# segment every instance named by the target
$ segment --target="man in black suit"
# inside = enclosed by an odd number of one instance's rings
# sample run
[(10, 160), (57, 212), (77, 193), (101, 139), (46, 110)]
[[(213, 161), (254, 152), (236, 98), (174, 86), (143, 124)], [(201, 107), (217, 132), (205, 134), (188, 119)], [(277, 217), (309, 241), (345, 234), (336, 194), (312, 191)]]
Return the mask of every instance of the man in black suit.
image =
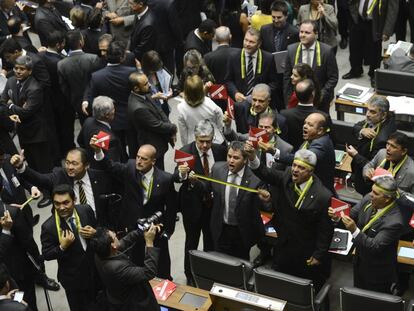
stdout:
[[(112, 121), (109, 122), (112, 130), (121, 142), (121, 159), (124, 163), (128, 159), (126, 151), (126, 146), (132, 146), (127, 140), (130, 129), (127, 112), (128, 106), (128, 97), (132, 87), (128, 84), (130, 74), (136, 71), (136, 68), (121, 64), (125, 59), (126, 51), (125, 44), (120, 41), (114, 41), (109, 44), (106, 56), (108, 63), (105, 67), (93, 73), (90, 80), (87, 93), (82, 104), (82, 111), (90, 111), (86, 107), (93, 102), (94, 98), (98, 96), (106, 96), (113, 99), (115, 107), (115, 115)], [(88, 145), (90, 137), (84, 141), (84, 145)], [(130, 156), (136, 156), (133, 152)], [(129, 150), (131, 153), (131, 148)]]
[(57, 167), (53, 168), (52, 172), (47, 174), (42, 174), (28, 167), (24, 163), (24, 156), (15, 154), (11, 158), (10, 163), (15, 167), (22, 178), (33, 184), (45, 189), (51, 193), (54, 187), (61, 184), (67, 184), (71, 186), (76, 194), (75, 204), (88, 204), (95, 213), (99, 225), (113, 225), (113, 219), (110, 219), (110, 213), (106, 195), (113, 193), (111, 180), (105, 172), (88, 168), (87, 155), (85, 150), (81, 148), (76, 148), (69, 151), (66, 156), (64, 167)]
[(134, 243), (142, 240), (141, 234), (136, 229), (120, 240), (118, 240), (116, 233), (105, 228), (98, 228), (94, 237), (91, 241), (96, 253), (95, 258), (96, 267), (99, 274), (106, 289), (106, 292), (110, 299), (107, 303), (110, 310), (138, 310), (155, 311), (160, 309), (149, 281), (157, 275), (157, 270), (158, 260), (160, 256), (160, 250), (154, 246), (154, 241), (159, 227), (152, 225), (149, 230), (144, 232), (145, 246), (145, 257), (144, 266), (137, 266), (133, 264), (125, 253)]
[(2, 13), (1, 15), (0, 13), (0, 46), (7, 38), (11, 37), (10, 34), (8, 27), (7, 22), (8, 19), (13, 16), (17, 16), (21, 18), (24, 22), (26, 25), (28, 21), (28, 20), (26, 15), (25, 14), (17, 4), (16, 6), (16, 1), (12, 0), (5, 0), (0, 3), (0, 9)]
[[(213, 250), (213, 244), (210, 229), (211, 210), (212, 202), (211, 194), (207, 192), (200, 186), (200, 182), (193, 178), (187, 178), (190, 171), (188, 164), (180, 164), (176, 169), (174, 175), (175, 182), (182, 182), (179, 192), (179, 205), (183, 218), (184, 229), (186, 234), (185, 245), (184, 270), (187, 280), (187, 285), (195, 285), (191, 273), (188, 251), (198, 248), (201, 231), (203, 234), (203, 241), (204, 251), (209, 251)], [(195, 129), (195, 141), (187, 145), (183, 146), (180, 150), (195, 157), (195, 163), (193, 171), (198, 174), (209, 176), (212, 168), (215, 162), (221, 162), (226, 160), (227, 150), (225, 146), (212, 143), (214, 135), (214, 126), (207, 120), (201, 120), (197, 125)]]
[(305, 80), (298, 82), (295, 88), (295, 92), (299, 102), (297, 106), (293, 108), (289, 109), (282, 110), (280, 114), (286, 118), (286, 123), (288, 130), (288, 134), (287, 141), (292, 144), (295, 151), (299, 148), (303, 141), (303, 125), (304, 121), (310, 114), (318, 111), (313, 105), (315, 86), (312, 80), (306, 78)]
[(21, 148), (26, 150), (26, 157), (30, 165), (40, 172), (45, 173), (51, 170), (53, 161), (51, 157), (49, 146), (49, 135), (48, 133), (49, 127), (47, 123), (45, 106), (43, 100), (43, 89), (39, 82), (32, 76), (33, 62), (29, 56), (21, 56), (16, 59), (14, 69), (15, 76), (9, 78), (7, 82), (1, 98), (2, 108), (2, 113), (8, 115), (15, 124)]
[(174, 51), (177, 46), (183, 46), (183, 36), (175, 4), (175, 0), (148, 0), (148, 6), (153, 13), (157, 21), (155, 24), (155, 28), (157, 33), (157, 44), (155, 49), (160, 55), (164, 65), (171, 73), (175, 73), (175, 68)]
[(135, 58), (141, 61), (142, 57), (144, 53), (155, 49), (157, 42), (156, 22), (155, 17), (149, 8), (146, 0), (131, 0), (129, 4), (132, 11), (136, 15), (133, 28), (131, 35), (130, 42), (130, 50), (135, 54)]
[(284, 89), (285, 103), (287, 103), (288, 99), (287, 95), (291, 93), (291, 80), (292, 68), (298, 63), (306, 63), (311, 66), (313, 70), (321, 88), (321, 102), (317, 108), (327, 113), (329, 113), (330, 104), (334, 96), (334, 89), (338, 81), (338, 68), (335, 56), (332, 51), (331, 47), (317, 40), (318, 28), (316, 22), (309, 20), (304, 20), (300, 26), (300, 30), (299, 34), (300, 42), (288, 46), (288, 51), (284, 75)]
[[(172, 175), (155, 167), (156, 157), (156, 149), (151, 145), (143, 145), (139, 148), (135, 160), (131, 159), (125, 164), (113, 162), (106, 157), (96, 145), (96, 135), (91, 140), (91, 145), (95, 150), (95, 160), (104, 162), (102, 164), (109, 173), (120, 182), (124, 184), (124, 197), (121, 215), (121, 223), (126, 231), (136, 230), (136, 223), (138, 219), (145, 218), (152, 216), (155, 212), (162, 211), (162, 221), (166, 236), (160, 237), (155, 241), (155, 245), (161, 248), (157, 276), (170, 279), (172, 280), (170, 268), (171, 264), (168, 245), (168, 238), (174, 233), (176, 217), (176, 204), (177, 198)], [(138, 243), (133, 250), (133, 256), (135, 264), (142, 264), (144, 259), (143, 246)]]
[(184, 46), (184, 52), (189, 51), (187, 50), (193, 49), (197, 50), (202, 56), (209, 52), (211, 52), (212, 48), (212, 44), (211, 42), (214, 37), (216, 25), (214, 21), (209, 19), (206, 19), (200, 23), (199, 27), (189, 33), (186, 38)]
[(82, 204), (80, 205), (75, 205), (75, 194), (71, 186), (67, 184), (63, 184), (55, 187), (52, 193), (52, 197), (54, 209), (53, 214), (43, 223), (41, 233), (42, 253), (46, 261), (57, 260), (58, 266), (58, 280), (64, 287), (69, 305), (71, 311), (91, 310), (91, 306), (95, 298), (95, 294), (93, 252), (89, 244), (89, 240), (95, 233), (96, 220), (93, 211), (90, 206)]
[[(328, 216), (328, 208), (330, 204), (331, 193), (322, 183), (320, 179), (313, 174), (317, 161), (316, 155), (311, 150), (300, 150), (296, 152), (292, 167), (287, 169), (283, 172), (267, 168), (256, 156), (253, 148), (249, 142), (245, 149), (249, 154), (249, 165), (260, 179), (278, 188), (278, 192), (272, 201), (275, 212), (272, 221), (273, 225), (278, 231), (278, 242), (274, 252), (274, 259), (272, 268), (278, 271), (313, 280), (316, 292), (322, 287), (330, 272), (330, 263), (328, 251), (334, 231), (332, 223)], [(270, 200), (270, 193), (265, 196)]]
[(0, 309), (3, 311), (33, 311), (27, 304), (24, 300), (20, 302), (14, 300), (14, 290), (12, 287), (12, 281), (13, 283), (12, 277), (7, 269), (5, 265), (0, 263)]
[(89, 164), (93, 168), (99, 168), (98, 164), (94, 159), (94, 150), (90, 147), (89, 143), (92, 136), (96, 135), (101, 131), (110, 135), (109, 144), (109, 148), (107, 152), (108, 157), (113, 161), (120, 162), (123, 150), (120, 141), (114, 133), (110, 124), (114, 118), (115, 112), (114, 101), (110, 98), (106, 96), (98, 96), (93, 101), (92, 107), (93, 111), (93, 116), (86, 119), (79, 133), (77, 140), (78, 144), (87, 151)]
[[(367, 195), (357, 204), (351, 209), (350, 216), (343, 215), (341, 219), (347, 230), (351, 231), (356, 249), (354, 264), (354, 286), (359, 288), (378, 292), (391, 293), (391, 285), (397, 281), (397, 251), (399, 239), (406, 225), (401, 212), (401, 207), (397, 199), (398, 191), (397, 185), (394, 179), (389, 176), (382, 176), (375, 180), (371, 193)], [(330, 216), (335, 218), (332, 209), (330, 209)]]
[(54, 31), (60, 31), (65, 34), (70, 29), (63, 20), (60, 13), (55, 7), (51, 1), (45, 0), (38, 1), (39, 5), (40, 6), (36, 9), (36, 13), (34, 17), (34, 25), (37, 32), (39, 36), (42, 46), (47, 46), (48, 40), (48, 36)]
[(133, 129), (136, 140), (136, 148), (131, 148), (131, 157), (137, 148), (145, 144), (151, 144), (157, 149), (157, 161), (156, 166), (162, 170), (164, 167), (164, 155), (168, 150), (168, 146), (169, 142), (173, 147), (176, 139), (177, 127), (175, 124), (171, 123), (161, 108), (153, 100), (149, 95), (150, 93), (147, 75), (140, 73), (132, 73), (129, 79), (132, 89), (128, 102), (128, 116), (130, 124)]
[[(264, 228), (260, 215), (260, 211), (263, 207), (258, 194), (228, 186), (224, 186), (217, 183), (203, 183), (204, 187), (213, 193), (213, 204), (211, 214), (210, 228), (213, 240), (214, 250), (237, 257), (248, 260), (251, 247), (261, 240), (264, 235)], [(235, 141), (230, 144), (227, 154), (227, 162), (216, 162), (212, 168), (210, 177), (218, 180), (225, 181), (245, 187), (257, 189), (264, 184), (255, 176), (247, 165), (247, 154), (244, 150), (244, 143)], [(189, 177), (194, 178), (193, 173), (190, 173)]]
[(272, 94), (275, 89), (275, 82), (276, 78), (275, 71), (275, 66), (273, 56), (269, 53), (260, 49), (261, 43), (260, 33), (252, 28), (249, 28), (246, 33), (244, 38), (243, 45), (244, 48), (239, 52), (237, 57), (234, 57), (228, 62), (227, 75), (225, 79), (229, 95), (237, 102), (242, 102), (249, 98), (255, 85), (261, 83), (269, 84), (271, 88)]
[(38, 51), (33, 45), (26, 31), (24, 31), (25, 24), (23, 24), (24, 21), (18, 16), (11, 16), (7, 21), (7, 25), (12, 38), (14, 38), (24, 50), (29, 51), (33, 53), (38, 53)]
[(73, 141), (74, 130), (73, 125), (75, 118), (75, 113), (76, 111), (82, 124), (85, 119), (85, 112), (82, 108), (82, 102), (85, 90), (91, 78), (93, 72), (99, 69), (100, 65), (99, 59), (97, 55), (89, 54), (82, 51), (83, 44), (83, 39), (80, 31), (75, 30), (67, 33), (65, 47), (70, 51), (69, 56), (58, 62), (58, 72), (59, 80), (63, 94), (74, 109), (73, 114), (67, 116), (69, 123), (69, 118), (71, 121), (71, 125), (70, 132), (68, 128), (68, 135), (71, 131), (70, 139)]

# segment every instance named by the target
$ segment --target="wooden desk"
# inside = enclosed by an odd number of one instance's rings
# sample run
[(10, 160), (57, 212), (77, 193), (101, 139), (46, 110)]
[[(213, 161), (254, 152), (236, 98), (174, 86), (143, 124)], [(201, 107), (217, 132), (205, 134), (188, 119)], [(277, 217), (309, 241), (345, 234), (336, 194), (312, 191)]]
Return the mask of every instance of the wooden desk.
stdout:
[(352, 173), (351, 164), (352, 160), (353, 160), (351, 156), (350, 156), (346, 153), (345, 153), (343, 158), (339, 165), (336, 166), (335, 169), (346, 172), (347, 173)]
[[(212, 305), (212, 302), (208, 291), (207, 291), (189, 286), (180, 284), (176, 284), (177, 286), (174, 292), (168, 298), (166, 301), (158, 301), (159, 305), (179, 310), (190, 311), (209, 311)], [(180, 303), (180, 299), (181, 300), (185, 293), (189, 293), (207, 298), (204, 304), (201, 308), (197, 308), (193, 306), (185, 304)], [(155, 278), (149, 282), (152, 287), (156, 286), (164, 280)]]
[[(409, 258), (405, 257), (397, 256), (398, 263), (403, 264), (414, 266), (414, 259)], [(401, 247), (414, 248), (413, 243), (409, 241), (406, 241), (400, 240), (398, 246), (398, 248), (397, 255)]]
[(366, 102), (365, 104), (353, 102), (349, 100), (342, 99), (338, 97), (335, 101), (335, 109), (337, 112), (337, 119), (340, 120), (344, 121), (344, 120), (345, 113), (349, 113), (366, 116), (367, 106)]

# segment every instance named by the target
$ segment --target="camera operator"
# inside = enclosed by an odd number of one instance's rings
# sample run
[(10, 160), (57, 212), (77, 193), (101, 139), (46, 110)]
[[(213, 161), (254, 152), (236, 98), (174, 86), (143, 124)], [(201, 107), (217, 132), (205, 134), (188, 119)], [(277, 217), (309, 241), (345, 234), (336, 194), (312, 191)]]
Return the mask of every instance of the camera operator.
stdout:
[(91, 241), (93, 247), (95, 251), (95, 262), (98, 273), (104, 284), (106, 291), (107, 306), (109, 311), (131, 311), (146, 310), (148, 311), (160, 309), (154, 295), (151, 287), (148, 281), (155, 277), (157, 273), (157, 266), (160, 253), (160, 249), (153, 246), (156, 235), (160, 230), (160, 226), (151, 224), (151, 227), (144, 234), (146, 253), (143, 267), (135, 265), (125, 253), (133, 244), (142, 239), (141, 234), (138, 230), (134, 230), (127, 235), (123, 239), (119, 240), (114, 232), (102, 227), (97, 228), (96, 233)]

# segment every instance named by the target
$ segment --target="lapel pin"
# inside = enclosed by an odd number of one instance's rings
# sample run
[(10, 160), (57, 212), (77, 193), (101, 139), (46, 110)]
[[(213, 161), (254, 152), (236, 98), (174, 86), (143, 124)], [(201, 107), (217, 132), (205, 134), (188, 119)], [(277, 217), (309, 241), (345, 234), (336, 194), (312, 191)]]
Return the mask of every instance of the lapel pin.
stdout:
[(159, 184), (157, 184), (156, 187), (159, 187)]
[(310, 198), (313, 199), (313, 195), (311, 195)]

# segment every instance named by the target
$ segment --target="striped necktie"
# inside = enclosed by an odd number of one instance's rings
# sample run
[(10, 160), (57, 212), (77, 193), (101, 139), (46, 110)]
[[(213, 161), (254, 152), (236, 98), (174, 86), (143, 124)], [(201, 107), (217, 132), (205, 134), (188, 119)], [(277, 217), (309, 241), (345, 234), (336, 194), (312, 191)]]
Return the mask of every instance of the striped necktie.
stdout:
[(247, 81), (247, 91), (246, 95), (250, 95), (253, 89), (254, 83), (254, 74), (253, 61), (253, 57), (249, 55), (247, 56), (248, 60), (248, 64), (246, 77)]
[(85, 192), (83, 186), (83, 182), (84, 181), (81, 180), (77, 181), (77, 184), (79, 188), (79, 198), (80, 204), (87, 204), (87, 200)]

